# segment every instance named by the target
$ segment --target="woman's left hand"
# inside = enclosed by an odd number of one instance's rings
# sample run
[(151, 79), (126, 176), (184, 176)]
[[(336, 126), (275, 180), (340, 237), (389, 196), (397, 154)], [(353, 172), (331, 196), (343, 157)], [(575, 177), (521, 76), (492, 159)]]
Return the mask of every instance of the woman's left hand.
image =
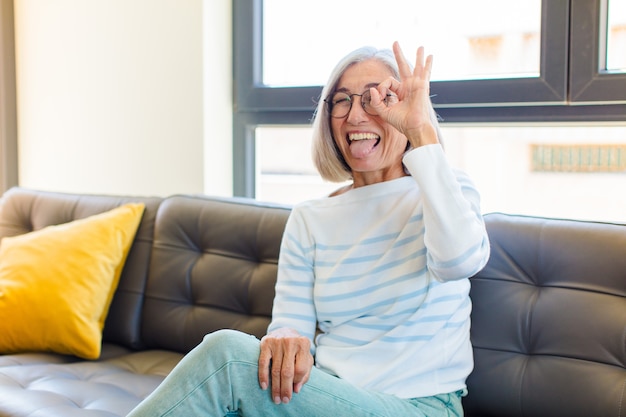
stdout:
[[(397, 41), (393, 43), (393, 51), (398, 65), (401, 81), (391, 77), (381, 83), (376, 87), (371, 88), (370, 92), (372, 97), (371, 104), (381, 118), (393, 126), (405, 135), (413, 147), (436, 143), (438, 143), (436, 130), (431, 119), (432, 105), (430, 101), (429, 88), (433, 58), (431, 54), (424, 58), (424, 47), (418, 47), (415, 66), (412, 72)], [(398, 97), (398, 102), (390, 106), (386, 106), (382, 99), (390, 92)]]

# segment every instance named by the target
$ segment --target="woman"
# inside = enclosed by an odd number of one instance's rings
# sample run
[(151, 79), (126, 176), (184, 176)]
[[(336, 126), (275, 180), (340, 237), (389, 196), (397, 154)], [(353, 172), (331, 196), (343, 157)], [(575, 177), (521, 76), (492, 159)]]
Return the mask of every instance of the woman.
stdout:
[(333, 181), (353, 181), (329, 197), (295, 206), (288, 221), (281, 248), (272, 321), (262, 341), (235, 331), (221, 331), (211, 334), (181, 362), (154, 393), (133, 411), (132, 416), (178, 415), (245, 416), (463, 416), (461, 398), (465, 393), (465, 380), (474, 365), (469, 337), (470, 319), (469, 278), (484, 266), (489, 256), (488, 241), (479, 207), (479, 195), (467, 177), (449, 167), (440, 144), (437, 120), (428, 95), (432, 60), (420, 47), (412, 70), (396, 42), (392, 51), (363, 48), (348, 55), (336, 67), (322, 93), (314, 121), (314, 161), (323, 178)]

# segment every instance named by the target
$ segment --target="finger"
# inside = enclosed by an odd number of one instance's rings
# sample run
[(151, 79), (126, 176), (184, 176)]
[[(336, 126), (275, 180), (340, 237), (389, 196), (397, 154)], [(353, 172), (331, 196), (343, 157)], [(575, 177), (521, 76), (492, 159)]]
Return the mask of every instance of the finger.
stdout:
[(387, 107), (384, 101), (387, 95), (390, 91), (395, 94), (399, 96), (398, 91), (401, 87), (401, 83), (393, 77), (388, 77), (387, 79), (380, 83), (375, 87), (371, 87), (370, 90), (371, 100), (370, 104), (377, 112), (379, 114)]
[(274, 355), (271, 366), (271, 386), (272, 398), (275, 404), (279, 404), (283, 401), (281, 395), (283, 381), (282, 380), (282, 375), (283, 359), (282, 355)]
[(433, 55), (428, 55), (426, 59), (426, 63), (425, 63), (423, 79), (427, 81), (430, 81), (432, 69), (433, 61), (434, 60)]
[(299, 393), (303, 385), (308, 381), (313, 364), (313, 360), (312, 355), (308, 352), (300, 352), (296, 357), (296, 361), (294, 377), (294, 392)]
[(419, 46), (417, 50), (416, 55), (416, 59), (414, 71), (414, 75), (415, 75), (421, 78), (423, 76), (424, 62), (424, 50), (423, 46)]
[(397, 40), (393, 45), (393, 50), (396, 61), (397, 62), (400, 76), (400, 79), (403, 80), (411, 76), (411, 70), (410, 66), (407, 61)]
[(401, 82), (396, 79), (395, 78), (390, 76), (382, 82), (377, 85), (376, 88), (379, 93), (380, 93), (381, 97), (383, 97), (388, 93), (386, 92), (391, 91), (396, 92), (400, 87), (401, 86)]
[(310, 375), (310, 368), (309, 370), (303, 377), (299, 383), (294, 384), (294, 391), (295, 393), (299, 393), (304, 385), (304, 384), (308, 382)]
[(374, 87), (371, 87), (370, 92), (374, 89), (382, 95), (383, 94), (389, 89), (392, 87), (393, 81), (393, 77), (389, 77)]
[(372, 107), (379, 116), (387, 110), (387, 106), (385, 104), (383, 100), (386, 94), (382, 94), (377, 88), (371, 86), (370, 91), (371, 99), (370, 103), (371, 109)]
[[(397, 80), (393, 77), (387, 77), (384, 81), (380, 83), (375, 87), (370, 87), (370, 94), (374, 97), (380, 98), (382, 100), (386, 96), (389, 91), (395, 92), (399, 89), (402, 84)], [(376, 93), (373, 91), (376, 90)]]
[(271, 360), (272, 355), (271, 351), (266, 344), (262, 343), (261, 346), (261, 351), (259, 356), (258, 369), (258, 376), (260, 387), (265, 391), (269, 386), (269, 376)]
[(295, 370), (297, 358), (296, 359), (297, 348), (295, 340), (291, 340), (286, 346), (286, 349), (283, 355), (283, 359), (280, 374), (280, 397), (283, 403), (287, 403), (291, 400), (293, 392), (294, 384)]
[(281, 370), (280, 394), (282, 403), (287, 403), (291, 400), (293, 392), (294, 382), (294, 367), (292, 361), (285, 361)]

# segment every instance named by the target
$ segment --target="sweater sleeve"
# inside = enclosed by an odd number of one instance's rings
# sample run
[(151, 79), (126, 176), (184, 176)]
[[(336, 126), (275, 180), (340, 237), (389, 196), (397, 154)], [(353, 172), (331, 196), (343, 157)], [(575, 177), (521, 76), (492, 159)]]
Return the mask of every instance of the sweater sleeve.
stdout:
[(480, 210), (480, 197), (474, 185), (467, 175), (451, 168), (441, 146), (437, 144), (423, 146), (407, 153), (404, 157), (403, 162), (419, 186), (422, 193), (425, 230), (424, 240), (427, 250), (427, 262), (430, 270), (441, 282), (471, 277), (482, 269), (488, 260), (490, 251), (489, 242)]
[(281, 328), (290, 328), (296, 330), (302, 335), (310, 338), (312, 347), (314, 351), (314, 339), (317, 323), (313, 297), (314, 274), (313, 267), (314, 244), (301, 214), (297, 206), (292, 211), (288, 220), (282, 240), (278, 264), (278, 270), (272, 316), (272, 320), (268, 328), (268, 332)]

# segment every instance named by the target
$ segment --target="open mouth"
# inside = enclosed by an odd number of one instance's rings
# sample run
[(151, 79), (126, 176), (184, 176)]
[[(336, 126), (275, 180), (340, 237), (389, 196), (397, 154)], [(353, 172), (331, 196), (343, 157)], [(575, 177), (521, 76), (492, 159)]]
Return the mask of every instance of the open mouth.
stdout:
[(356, 158), (362, 158), (370, 154), (374, 149), (380, 142), (380, 136), (373, 133), (351, 133), (347, 135), (347, 139), (352, 156)]

